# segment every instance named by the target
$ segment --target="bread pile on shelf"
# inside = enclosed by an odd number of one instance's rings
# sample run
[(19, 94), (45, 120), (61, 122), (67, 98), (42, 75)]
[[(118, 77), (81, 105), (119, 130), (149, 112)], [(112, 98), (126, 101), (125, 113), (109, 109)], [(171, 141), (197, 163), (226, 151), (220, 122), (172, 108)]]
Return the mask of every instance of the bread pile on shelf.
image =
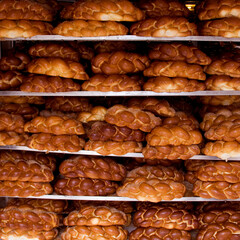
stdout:
[(196, 8), (196, 12), (198, 16), (199, 20), (204, 21), (200, 26), (200, 34), (206, 36), (218, 36), (232, 38), (236, 38), (240, 37), (240, 4), (238, 0), (230, 0), (232, 1), (224, 0), (204, 0), (198, 4)]

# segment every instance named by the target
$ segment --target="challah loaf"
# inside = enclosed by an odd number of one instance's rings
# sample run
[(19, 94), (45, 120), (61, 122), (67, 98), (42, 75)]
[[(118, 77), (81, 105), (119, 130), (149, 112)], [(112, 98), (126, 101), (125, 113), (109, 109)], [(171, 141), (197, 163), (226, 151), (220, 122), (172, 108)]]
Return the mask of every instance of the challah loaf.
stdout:
[(101, 106), (95, 106), (90, 110), (85, 112), (85, 111), (79, 113), (77, 119), (77, 120), (81, 122), (86, 123), (94, 121), (103, 121), (105, 120), (105, 116), (107, 112), (107, 109), (105, 107)]
[(4, 72), (0, 71), (0, 90), (7, 90), (13, 88), (15, 88), (22, 84), (24, 77), (21, 72), (15, 71), (10, 71)]
[(224, 106), (228, 106), (234, 104), (239, 104), (240, 100), (240, 96), (228, 95), (226, 96), (204, 96), (200, 97), (200, 100), (203, 104), (207, 105), (220, 106), (218, 105)]
[(41, 105), (45, 103), (45, 101), (44, 97), (38, 96), (0, 96), (0, 103), (13, 103), (20, 104), (27, 103), (32, 104)]
[(11, 145), (25, 146), (26, 144), (26, 142), (29, 136), (28, 135), (24, 133), (25, 134), (19, 134), (15, 132), (11, 131), (7, 131), (9, 132), (0, 132), (0, 146)]
[(25, 121), (21, 115), (16, 115), (10, 114), (6, 112), (0, 112), (0, 131), (13, 131), (18, 133), (22, 133), (24, 132), (23, 129)]
[(240, 77), (236, 78), (232, 78), (232, 77), (224, 75), (214, 75), (210, 77), (205, 81), (206, 87), (208, 90), (219, 91), (226, 90), (230, 91), (232, 90), (239, 91), (240, 89), (239, 84), (240, 86)]

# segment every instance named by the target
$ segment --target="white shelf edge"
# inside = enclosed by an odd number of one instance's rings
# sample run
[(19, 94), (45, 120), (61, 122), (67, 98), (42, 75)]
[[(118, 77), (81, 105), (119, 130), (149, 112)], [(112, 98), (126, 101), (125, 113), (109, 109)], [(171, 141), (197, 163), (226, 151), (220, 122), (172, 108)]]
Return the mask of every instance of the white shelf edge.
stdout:
[[(8, 145), (4, 146), (0, 146), (0, 150), (12, 150), (31, 151), (37, 152), (52, 153), (70, 154), (77, 155), (85, 155), (102, 156), (104, 156), (94, 151), (82, 150), (81, 150), (77, 152), (59, 151), (54, 151), (40, 150), (34, 149), (24, 146), (19, 146)], [(223, 160), (217, 157), (204, 155), (196, 155), (192, 157), (189, 159), (194, 160), (216, 160), (216, 161), (220, 160), (224, 161)], [(141, 153), (128, 153), (124, 155), (117, 155), (111, 154), (105, 156), (121, 157), (140, 158), (144, 158), (143, 154)], [(228, 161), (232, 160), (235, 161), (240, 161), (240, 153), (238, 157), (229, 158)]]
[(202, 91), (188, 92), (172, 93), (168, 93), (166, 92), (160, 93), (149, 91), (130, 91), (114, 92), (110, 91), (110, 92), (88, 91), (81, 91), (61, 92), (48, 93), (46, 92), (35, 92), (13, 91), (0, 91), (0, 96), (77, 96), (98, 97), (108, 97), (133, 96), (209, 96), (236, 95), (240, 95), (240, 91), (226, 91), (222, 90), (224, 91)]
[(112, 36), (90, 37), (69, 37), (57, 35), (39, 35), (29, 38), (0, 38), (0, 41), (17, 41), (21, 40), (28, 41), (50, 41), (48, 40), (55, 41), (107, 41), (207, 41), (211, 41), (216, 42), (214, 41), (223, 42), (240, 42), (240, 38), (229, 38), (213, 36), (198, 36), (176, 37), (143, 37), (132, 35), (124, 35)]

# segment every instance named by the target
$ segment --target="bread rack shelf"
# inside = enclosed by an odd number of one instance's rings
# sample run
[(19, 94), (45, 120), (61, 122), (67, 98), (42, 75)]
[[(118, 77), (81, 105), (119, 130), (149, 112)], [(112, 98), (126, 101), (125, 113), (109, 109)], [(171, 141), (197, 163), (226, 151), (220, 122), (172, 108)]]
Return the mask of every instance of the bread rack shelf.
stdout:
[(98, 37), (68, 37), (57, 35), (39, 35), (29, 38), (1, 38), (0, 41), (17, 41), (21, 40), (28, 41), (146, 41), (178, 41), (188, 41), (217, 42), (215, 41), (222, 42), (240, 42), (240, 38), (230, 38), (211, 36), (198, 36), (176, 37), (141, 37), (133, 35), (108, 36)]

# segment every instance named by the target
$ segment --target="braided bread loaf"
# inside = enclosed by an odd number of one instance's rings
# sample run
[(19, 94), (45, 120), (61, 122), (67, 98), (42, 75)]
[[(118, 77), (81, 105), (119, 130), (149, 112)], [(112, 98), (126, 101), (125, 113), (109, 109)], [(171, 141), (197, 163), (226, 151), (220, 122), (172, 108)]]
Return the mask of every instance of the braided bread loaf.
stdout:
[(94, 151), (102, 155), (107, 155), (111, 154), (118, 155), (124, 155), (128, 153), (135, 153), (142, 152), (142, 144), (141, 142), (129, 141), (120, 142), (112, 141), (93, 141), (89, 140), (85, 145), (84, 148), (85, 150)]
[(72, 227), (67, 227), (61, 235), (61, 239), (64, 240), (74, 240), (83, 239), (86, 237), (90, 240), (94, 240), (98, 239), (105, 240), (127, 240), (127, 234), (128, 236), (127, 230), (126, 230), (121, 226), (76, 226)]
[(17, 38), (19, 37), (28, 38), (32, 37), (36, 35), (48, 35), (52, 34), (53, 26), (48, 23), (43, 22), (39, 21), (21, 20), (1, 20), (0, 23), (0, 38)]
[(154, 18), (143, 20), (133, 24), (130, 28), (130, 33), (133, 35), (151, 37), (184, 37), (193, 35), (197, 35), (197, 27), (194, 23), (190, 23), (186, 18), (180, 17), (174, 17), (165, 16), (155, 19)]
[(15, 71), (10, 71), (4, 72), (0, 71), (0, 90), (6, 90), (17, 87), (22, 84), (24, 78), (22, 74), (22, 73)]
[(159, 165), (167, 167), (176, 166), (177, 168), (180, 164), (181, 166), (182, 161), (181, 159), (177, 159), (173, 160), (169, 159), (155, 159), (157, 158), (152, 159), (140, 158), (135, 158), (135, 160), (137, 163), (151, 165)]
[(209, 198), (222, 199), (220, 200), (227, 199), (236, 199), (240, 197), (240, 183), (234, 183), (234, 184), (222, 181), (220, 182), (208, 182), (210, 181), (203, 182), (198, 180), (194, 183), (193, 192), (195, 195), (203, 198)]
[(116, 181), (122, 181), (126, 175), (126, 170), (124, 166), (115, 162), (113, 159), (109, 158), (94, 157), (80, 156), (76, 156), (78, 157), (73, 157), (62, 162), (59, 167), (59, 172), (64, 176), (69, 178), (73, 178), (82, 177), (89, 178), (102, 179)]
[(51, 98), (47, 98), (45, 108), (46, 106), (46, 109), (56, 110), (66, 112), (76, 112), (89, 111), (92, 109), (92, 105), (89, 103), (89, 99), (88, 98), (78, 97), (49, 97)]
[(159, 76), (174, 77), (187, 78), (191, 79), (204, 80), (206, 79), (206, 75), (205, 75), (201, 66), (199, 65), (193, 64), (189, 64), (183, 61), (168, 61), (162, 62), (156, 61), (151, 63), (150, 67), (145, 70), (144, 71), (144, 76), (151, 77)]
[(93, 21), (75, 20), (73, 21), (65, 21), (57, 25), (53, 30), (53, 34), (58, 35), (77, 37), (95, 37), (117, 35), (126, 35), (128, 32), (128, 28), (123, 25), (123, 24), (115, 22), (105, 21), (107, 22), (97, 21)]
[(78, 114), (75, 112), (76, 113), (72, 112), (73, 113), (69, 112), (70, 113), (58, 111), (52, 110), (54, 111), (48, 110), (43, 110), (39, 112), (39, 115), (45, 117), (55, 116), (59, 116), (63, 118), (66, 118), (64, 117), (71, 119), (76, 119)]
[(154, 147), (147, 144), (145, 148), (144, 146), (142, 153), (144, 156), (144, 158), (153, 160), (156, 159), (167, 159), (172, 160), (179, 159), (186, 160), (196, 155), (200, 154), (200, 147), (199, 149), (198, 145), (188, 145), (190, 146), (185, 145), (173, 146), (169, 145), (163, 146), (156, 146)]
[(90, 61), (94, 56), (95, 55), (93, 47), (90, 45), (89, 44), (78, 41), (73, 41), (75, 42), (69, 42), (70, 46), (71, 46), (77, 51), (80, 58), (81, 59), (89, 60)]
[(133, 219), (133, 224), (138, 227), (152, 227), (172, 229), (186, 230), (186, 231), (190, 230), (197, 229), (199, 225), (198, 222), (197, 217), (194, 215), (185, 210), (180, 210), (174, 207), (169, 207), (153, 206), (147, 209), (141, 209), (136, 212), (135, 213)]
[(208, 163), (212, 164), (215, 164), (214, 161), (208, 160), (207, 161), (203, 160), (199, 160), (195, 159), (197, 160), (188, 160), (184, 161), (184, 165), (187, 171), (191, 171), (195, 172), (199, 170), (199, 168), (206, 166), (204, 165)]
[(20, 104), (27, 103), (32, 104), (41, 105), (45, 103), (45, 101), (44, 97), (38, 96), (0, 96), (0, 102), (3, 103), (13, 103)]
[(32, 230), (36, 230), (40, 231), (43, 230), (48, 231), (56, 227), (58, 227), (59, 223), (59, 218), (57, 214), (56, 213), (43, 211), (42, 209), (34, 209), (33, 207), (26, 205), (22, 205), (17, 208), (14, 206), (9, 206), (2, 209), (0, 209), (0, 226), (3, 227), (7, 227), (13, 229)]
[(199, 30), (200, 34), (204, 36), (219, 36), (229, 38), (239, 38), (240, 36), (240, 18), (234, 17), (228, 17), (230, 18), (225, 18), (213, 20), (206, 21), (204, 24), (203, 23)]
[(13, 131), (19, 133), (23, 133), (24, 121), (23, 117), (20, 115), (15, 115), (4, 112), (0, 112), (0, 131)]
[(130, 233), (129, 240), (143, 240), (158, 239), (165, 240), (172, 239), (191, 240), (191, 234), (186, 231), (182, 230), (161, 228), (147, 227), (149, 228), (137, 228), (133, 231)]
[(26, 142), (29, 136), (28, 135), (24, 133), (25, 134), (19, 134), (15, 132), (11, 131), (7, 132), (0, 132), (0, 146), (12, 145), (25, 146), (26, 144)]
[(0, 196), (2, 196), (23, 197), (23, 198), (31, 196), (39, 196), (51, 194), (54, 191), (49, 183), (38, 183), (32, 182), (12, 181), (0, 181)]
[(81, 87), (78, 83), (76, 83), (71, 79), (67, 78), (63, 79), (59, 77), (50, 77), (46, 75), (32, 75), (27, 77), (24, 81), (24, 83), (20, 86), (20, 90), (22, 91), (29, 92), (60, 92), (75, 91), (79, 91)]
[(107, 109), (105, 107), (101, 106), (96, 106), (92, 108), (90, 112), (90, 110), (85, 112), (80, 112), (77, 118), (77, 120), (81, 122), (86, 123), (93, 121), (103, 121), (105, 120), (105, 116), (107, 112)]
[(105, 116), (105, 121), (111, 124), (114, 124), (120, 127), (124, 127), (124, 126), (128, 127), (132, 129), (139, 129), (145, 132), (149, 132), (155, 127), (161, 124), (161, 119), (153, 114), (152, 113), (143, 111), (138, 108), (132, 107), (134, 108), (128, 108), (122, 105), (118, 104), (119, 105), (115, 105), (107, 110), (107, 112)]
[(109, 75), (116, 74), (120, 74), (135, 73), (141, 71), (142, 71), (149, 66), (150, 62), (147, 56), (141, 55), (137, 53), (126, 52), (122, 51), (113, 51), (115, 52), (107, 53), (101, 53), (95, 56), (91, 61), (92, 65), (91, 65), (93, 73), (98, 74), (98, 73), (103, 74)]
[(238, 104), (240, 101), (240, 96), (228, 95), (226, 96), (206, 96), (200, 97), (200, 101), (204, 104), (207, 105), (220, 106), (218, 105), (227, 106), (234, 104)]
[(205, 81), (206, 87), (209, 90), (217, 91), (222, 90), (234, 90), (239, 91), (240, 89), (239, 84), (240, 86), (240, 78), (234, 78), (224, 75), (215, 75), (210, 77)]
[(130, 1), (126, 0), (118, 0), (120, 1), (112, 0), (93, 0), (91, 1), (85, 0), (83, 1), (78, 1), (68, 7), (64, 8), (61, 13), (61, 17), (65, 19), (81, 19), (88, 20), (111, 21), (128, 21), (132, 22), (141, 20), (144, 16), (141, 10), (135, 7)]
[(76, 178), (70, 179), (67, 178), (63, 179), (58, 179), (54, 186), (54, 189), (57, 194), (74, 196), (103, 196), (110, 195), (115, 193), (118, 186), (117, 183), (109, 181), (110, 180), (93, 179), (87, 178)]
[(43, 74), (53, 76), (58, 76), (66, 78), (73, 78), (79, 80), (86, 80), (89, 78), (82, 65), (78, 62), (72, 62), (74, 61), (58, 58), (50, 57), (48, 58), (39, 58), (32, 60), (28, 65), (28, 69), (27, 67), (28, 72), (38, 74)]
[(124, 91), (140, 91), (141, 89), (140, 83), (135, 79), (130, 77), (126, 75), (108, 75), (110, 76), (98, 74), (92, 77), (91, 77), (89, 81), (85, 81), (81, 86), (83, 91), (99, 91), (104, 92), (111, 91), (115, 92)]
[(208, 212), (214, 210), (230, 210), (239, 211), (240, 209), (240, 203), (236, 201), (230, 201), (224, 202), (220, 201), (218, 202), (202, 202), (197, 205), (196, 210), (199, 213), (203, 213)]
[(65, 59), (71, 60), (77, 62), (79, 61), (79, 55), (77, 51), (75, 49), (68, 45), (67, 44), (51, 42), (41, 42), (34, 45), (29, 48), (28, 52), (31, 56), (38, 57), (59, 57)]
[(136, 178), (132, 181), (128, 181), (126, 182), (121, 186), (117, 189), (117, 195), (122, 197), (126, 197), (138, 199), (140, 201), (145, 201), (158, 202), (164, 200), (172, 200), (175, 198), (179, 198), (183, 197), (186, 189), (184, 185), (181, 183), (170, 180), (160, 180), (156, 178), (152, 179), (148, 179), (144, 177), (140, 177)]

